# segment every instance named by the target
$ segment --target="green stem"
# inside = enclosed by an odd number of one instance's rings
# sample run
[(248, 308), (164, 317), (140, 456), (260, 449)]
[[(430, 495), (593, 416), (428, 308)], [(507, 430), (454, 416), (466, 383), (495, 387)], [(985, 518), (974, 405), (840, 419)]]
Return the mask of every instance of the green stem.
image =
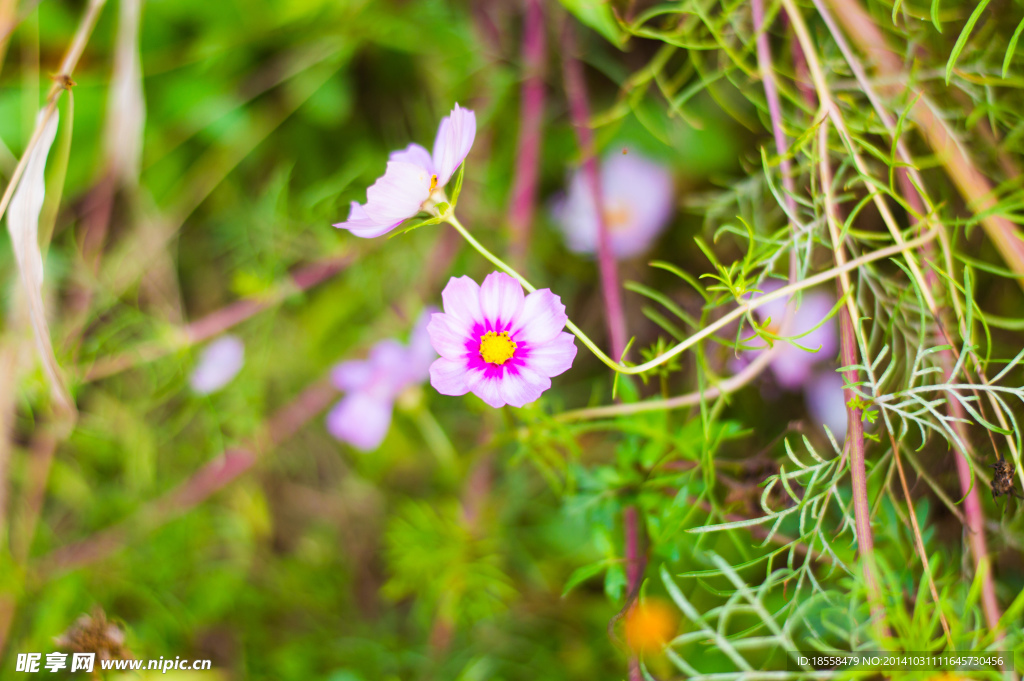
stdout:
[(457, 471), (457, 452), (445, 432), (432, 413), (422, 402), (412, 409), (412, 414), (421, 433), (428, 445), (440, 464), (448, 471)]
[[(637, 366), (628, 366), (614, 361), (606, 354), (569, 319), (565, 326), (605, 365), (617, 372), (628, 375), (642, 374), (665, 363), (739, 318), (769, 302), (790, 296), (798, 291), (816, 286), (869, 263), (890, 257), (899, 253), (914, 249), (934, 239), (938, 233), (934, 228), (918, 238), (875, 251), (841, 265), (742, 303), (731, 311), (657, 357)], [(494, 265), (517, 280), (529, 293), (537, 290), (521, 275), (479, 243), (457, 219), (451, 211), (443, 218), (463, 236), (469, 244)]]

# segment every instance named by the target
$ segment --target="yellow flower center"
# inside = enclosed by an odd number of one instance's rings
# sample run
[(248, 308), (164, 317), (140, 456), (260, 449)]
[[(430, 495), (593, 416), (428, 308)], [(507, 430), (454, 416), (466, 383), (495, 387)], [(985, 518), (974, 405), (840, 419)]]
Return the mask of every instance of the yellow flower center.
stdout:
[(626, 227), (632, 222), (633, 218), (632, 212), (627, 205), (618, 204), (609, 206), (603, 211), (604, 222), (608, 230), (613, 231), (619, 231)]
[(508, 332), (502, 332), (499, 334), (491, 331), (486, 333), (482, 336), (479, 351), (483, 360), (491, 364), (500, 365), (511, 359), (517, 346), (515, 342), (510, 339)]
[(429, 193), (433, 193), (436, 188), (437, 188), (438, 178), (436, 174), (432, 175), (429, 189)]

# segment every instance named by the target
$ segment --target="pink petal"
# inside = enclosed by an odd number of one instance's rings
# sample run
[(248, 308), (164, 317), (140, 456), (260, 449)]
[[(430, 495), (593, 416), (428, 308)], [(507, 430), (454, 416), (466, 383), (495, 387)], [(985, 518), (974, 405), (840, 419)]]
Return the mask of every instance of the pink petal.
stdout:
[(814, 365), (819, 359), (818, 355), (800, 349), (784, 341), (782, 346), (778, 348), (777, 352), (770, 365), (771, 371), (780, 385), (789, 389), (797, 389), (801, 387), (812, 373)]
[(431, 174), (426, 169), (411, 163), (396, 161), (389, 161), (385, 173), (367, 191), (367, 202), (364, 209), (370, 219), (380, 224), (391, 224), (395, 226), (419, 213), (430, 192)]
[(389, 156), (389, 161), (403, 162), (412, 164), (421, 167), (433, 175), (436, 171), (430, 154), (425, 148), (418, 144), (412, 143), (403, 150), (392, 152)]
[(470, 390), (487, 404), (494, 408), (500, 408), (505, 406), (506, 402), (502, 387), (502, 378), (495, 375), (489, 375), (483, 371), (473, 371), (468, 373), (467, 378), (467, 382)]
[(452, 277), (441, 294), (445, 313), (453, 316), (459, 321), (470, 325), (483, 322), (483, 316), (480, 306), (480, 286), (466, 275), (458, 278)]
[(480, 290), (480, 304), (484, 319), (489, 329), (500, 330), (506, 330), (520, 313), (524, 304), (524, 294), (521, 284), (511, 276), (502, 272), (493, 272), (485, 278)]
[(578, 171), (571, 176), (567, 194), (553, 202), (551, 209), (552, 217), (562, 232), (569, 250), (576, 253), (593, 254), (597, 252), (598, 217), (595, 203), (583, 173)]
[[(810, 377), (816, 365), (833, 360), (838, 348), (835, 319), (830, 319), (815, 330), (808, 332), (822, 321), (830, 312), (835, 299), (824, 291), (812, 290), (804, 293), (801, 302), (801, 306), (792, 313), (790, 321), (786, 328), (776, 331), (785, 337), (805, 336), (789, 341), (782, 341), (770, 366), (772, 372), (781, 386), (791, 389), (800, 388)], [(795, 304), (788, 296), (767, 302), (756, 309), (755, 313), (760, 320), (765, 321), (770, 318), (773, 326), (779, 326), (785, 318), (787, 307)], [(763, 283), (760, 288), (766, 294), (777, 290), (784, 285), (773, 279)], [(816, 351), (812, 352), (797, 347), (794, 343)]]
[(609, 225), (611, 248), (616, 257), (622, 259), (632, 257), (647, 251), (668, 224), (674, 210), (675, 202), (674, 180), (668, 168), (631, 151), (627, 154), (615, 154), (607, 157), (601, 167), (602, 200), (607, 214), (629, 216), (624, 222)]
[(372, 451), (382, 443), (390, 426), (392, 415), (392, 402), (376, 399), (361, 392), (354, 392), (345, 397), (327, 415), (327, 426), (330, 433), (336, 438), (364, 451)]
[(548, 289), (543, 289), (532, 292), (526, 297), (521, 311), (513, 322), (511, 334), (517, 342), (522, 339), (532, 345), (544, 343), (555, 338), (564, 327), (568, 319), (565, 311), (565, 307), (561, 302), (560, 298)]
[(847, 426), (847, 412), (842, 377), (833, 371), (822, 371), (809, 380), (804, 386), (804, 391), (806, 406), (812, 418), (817, 425), (826, 425), (838, 442), (842, 442), (845, 437)]
[(466, 354), (466, 343), (471, 337), (471, 325), (460, 321), (452, 315), (441, 313), (434, 313), (427, 328), (433, 349), (443, 357), (453, 360), (458, 360)]
[(547, 390), (551, 387), (551, 379), (524, 368), (520, 368), (516, 373), (507, 373), (499, 380), (499, 392), (503, 400), (509, 405), (518, 408), (535, 401)]
[(360, 389), (364, 392), (383, 400), (391, 400), (400, 392), (412, 382), (409, 372), (410, 366), (410, 357), (408, 347), (393, 339), (387, 339), (377, 343), (370, 351), (369, 360), (374, 369), (373, 379)]
[[(830, 312), (835, 299), (827, 293), (811, 290), (803, 294), (800, 307), (793, 312), (789, 324), (778, 332), (788, 338), (807, 333), (801, 338), (796, 338), (792, 341), (782, 341), (770, 366), (779, 384), (786, 388), (795, 389), (802, 386), (818, 363), (833, 360), (838, 348), (835, 319), (831, 319), (813, 331), (807, 332), (821, 322)], [(767, 302), (755, 310), (755, 314), (764, 322), (770, 318), (773, 325), (780, 325), (785, 318), (787, 307), (795, 304), (788, 296)], [(762, 283), (761, 290), (766, 294), (781, 288), (782, 284), (773, 280)], [(813, 352), (801, 349), (797, 345), (817, 351)]]
[(444, 118), (439, 127), (433, 150), (433, 164), (438, 177), (438, 186), (442, 187), (447, 184), (452, 175), (468, 154), (471, 148), (475, 137), (476, 125), (475, 113), (471, 110), (461, 108), (456, 104), (450, 115)]
[(409, 371), (411, 379), (416, 383), (421, 383), (429, 377), (429, 367), (436, 358), (438, 354), (434, 349), (428, 327), (433, 315), (439, 313), (436, 307), (431, 306), (424, 309), (420, 315), (410, 335), (409, 350), (410, 364)]
[(376, 343), (370, 351), (369, 358), (374, 367), (380, 369), (392, 369), (396, 364), (400, 364), (407, 359), (407, 348), (395, 339), (386, 339)]
[[(803, 333), (817, 326), (830, 312), (835, 302), (834, 297), (819, 290), (810, 290), (803, 295), (800, 308), (794, 313), (793, 334)], [(821, 348), (815, 356), (820, 360), (831, 360), (838, 351), (837, 322), (835, 316), (802, 338), (794, 340), (800, 345), (813, 349)]]
[[(675, 207), (675, 194), (673, 177), (666, 167), (630, 151), (627, 155), (617, 154), (608, 155), (601, 164), (600, 181), (604, 215), (612, 252), (619, 260), (644, 253), (667, 225)], [(564, 235), (569, 249), (578, 253), (594, 254), (597, 250), (598, 238), (598, 214), (590, 186), (584, 174), (578, 170), (571, 176), (566, 196), (551, 206), (552, 215)]]
[(335, 227), (349, 230), (355, 236), (362, 238), (372, 238), (383, 235), (395, 227), (396, 224), (389, 222), (381, 223), (369, 217), (364, 208), (356, 202), (351, 202), (349, 219), (345, 222), (333, 224)]
[(190, 384), (194, 392), (201, 395), (209, 394), (217, 391), (224, 387), (234, 378), (244, 365), (244, 344), (238, 337), (231, 335), (225, 335), (209, 344), (203, 349), (198, 362), (190, 377)]
[(359, 390), (371, 380), (373, 373), (373, 368), (370, 362), (359, 360), (350, 360), (337, 365), (332, 369), (331, 376), (332, 384), (338, 389), (344, 391)]
[(470, 390), (467, 380), (469, 369), (464, 363), (444, 358), (439, 358), (432, 363), (429, 370), (431, 386), (441, 394), (451, 396), (460, 396), (466, 394)]
[(543, 344), (535, 346), (530, 345), (525, 361), (526, 368), (542, 376), (552, 377), (562, 374), (571, 367), (577, 352), (574, 341), (575, 337), (569, 333), (561, 332), (553, 339)]

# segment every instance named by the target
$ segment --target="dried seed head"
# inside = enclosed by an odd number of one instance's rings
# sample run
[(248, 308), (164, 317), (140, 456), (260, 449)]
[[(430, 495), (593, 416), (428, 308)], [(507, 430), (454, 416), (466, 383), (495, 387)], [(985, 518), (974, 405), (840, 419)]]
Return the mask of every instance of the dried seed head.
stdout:
[(991, 484), (993, 497), (996, 498), (1003, 495), (1009, 495), (1018, 496), (1014, 487), (1013, 475), (1015, 470), (1013, 464), (1003, 459), (1001, 459), (991, 466), (995, 471)]
[(130, 659), (132, 655), (125, 646), (125, 632), (119, 624), (108, 620), (102, 609), (96, 606), (90, 615), (83, 615), (77, 619), (75, 623), (62, 634), (54, 639), (55, 644), (74, 653), (95, 653), (99, 660)]

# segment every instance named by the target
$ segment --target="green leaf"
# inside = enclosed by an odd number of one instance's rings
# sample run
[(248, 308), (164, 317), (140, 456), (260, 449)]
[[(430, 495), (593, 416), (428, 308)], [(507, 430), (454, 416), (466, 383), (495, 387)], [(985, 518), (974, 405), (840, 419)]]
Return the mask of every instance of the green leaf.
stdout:
[[(464, 161), (460, 166), (456, 177), (455, 184), (450, 202), (450, 206), (453, 211), (456, 206), (461, 191), (465, 166), (466, 165)], [(445, 211), (441, 211), (442, 215)]]
[(1005, 79), (1007, 75), (1017, 44), (1021, 35), (1024, 30), (1024, 18), (1018, 25), (1009, 43), (1004, 59), (1002, 67), (1002, 77)]
[(616, 376), (617, 394), (623, 403), (634, 403), (640, 401), (640, 394), (638, 386), (632, 376), (627, 375), (616, 372)]
[(705, 301), (709, 301), (710, 297), (700, 284), (699, 281), (690, 274), (677, 266), (664, 261), (657, 260), (647, 263), (652, 267), (665, 270), (674, 274), (688, 283), (703, 297)]
[(627, 583), (625, 572), (621, 565), (615, 564), (610, 567), (606, 574), (604, 587), (606, 595), (613, 601), (619, 601), (623, 596)]
[(573, 571), (566, 583), (561, 595), (564, 598), (570, 591), (584, 582), (596, 576), (613, 564), (613, 561), (607, 560), (603, 560), (588, 565), (582, 566)]
[(952, 71), (971, 34), (973, 29), (990, 0), (982, 0), (971, 15), (959, 36), (947, 62), (945, 77), (945, 84), (949, 84)]
[[(388, 236), (389, 239), (409, 232), (420, 227), (442, 223), (443, 219), (441, 216), (436, 216), (431, 218), (409, 224), (407, 223)], [(443, 203), (438, 206), (439, 210), (440, 208), (448, 205)]]
[(599, 0), (561, 0), (562, 5), (574, 15), (582, 23), (598, 32), (616, 46), (621, 48), (624, 41), (624, 37), (612, 12), (610, 2)]

